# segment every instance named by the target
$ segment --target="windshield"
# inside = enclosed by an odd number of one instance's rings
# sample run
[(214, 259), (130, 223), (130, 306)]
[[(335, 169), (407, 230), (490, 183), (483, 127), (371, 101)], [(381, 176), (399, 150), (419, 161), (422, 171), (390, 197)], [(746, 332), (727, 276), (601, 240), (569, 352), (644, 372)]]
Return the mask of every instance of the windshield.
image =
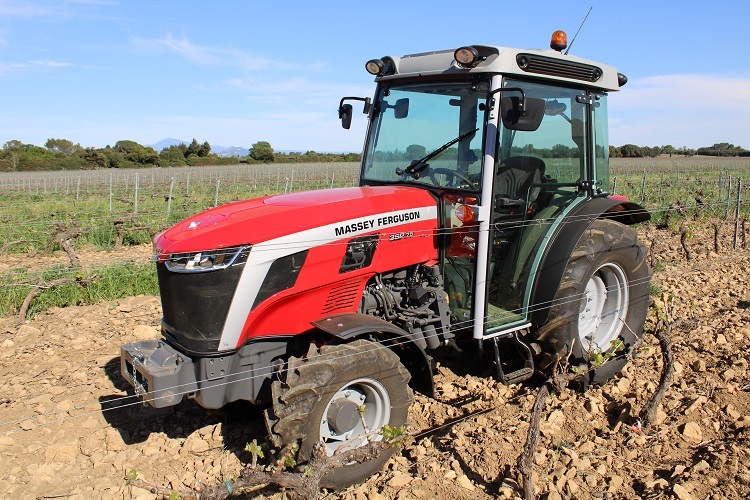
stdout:
[(404, 182), (440, 187), (473, 190), (478, 191), (481, 187), (481, 169), (484, 109), (490, 82), (477, 82), (394, 85), (382, 88), (375, 104), (373, 121), (368, 142), (363, 177), (365, 181)]

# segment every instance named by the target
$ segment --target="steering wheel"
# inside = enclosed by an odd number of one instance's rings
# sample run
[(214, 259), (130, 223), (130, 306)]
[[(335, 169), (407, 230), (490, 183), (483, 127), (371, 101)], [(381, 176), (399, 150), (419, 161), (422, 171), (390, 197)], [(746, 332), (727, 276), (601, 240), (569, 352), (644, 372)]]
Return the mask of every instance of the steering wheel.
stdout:
[[(475, 189), (478, 187), (475, 182), (458, 172), (447, 168), (438, 167), (434, 168), (430, 167), (428, 174), (433, 184), (439, 187), (452, 187), (457, 188), (465, 185), (470, 189)], [(444, 175), (446, 180), (446, 184), (439, 183), (436, 176)], [(456, 179), (462, 182), (460, 183), (456, 183)]]

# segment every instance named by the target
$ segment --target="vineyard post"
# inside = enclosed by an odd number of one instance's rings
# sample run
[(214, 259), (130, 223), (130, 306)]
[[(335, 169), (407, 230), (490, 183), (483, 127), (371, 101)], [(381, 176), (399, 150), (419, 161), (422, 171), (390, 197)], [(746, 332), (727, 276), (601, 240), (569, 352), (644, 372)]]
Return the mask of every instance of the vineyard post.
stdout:
[(334, 186), (335, 171), (331, 173), (331, 184), (330, 186), (332, 190)]
[(293, 192), (294, 171), (295, 170), (292, 170), (291, 173), (290, 181), (289, 186), (289, 191), (290, 193)]
[(664, 173), (662, 170), (661, 174), (661, 178), (659, 188), (659, 203), (662, 203), (663, 201), (663, 191), (664, 177)]
[(732, 177), (731, 174), (728, 178), (727, 189), (726, 208), (725, 219), (728, 219), (729, 215), (730, 206), (731, 198), (731, 191)]
[(175, 183), (174, 177), (171, 178), (169, 196), (168, 201), (166, 218), (166, 222), (170, 221), (169, 220), (171, 210), (173, 193), (174, 185), (174, 181)]
[(641, 187), (641, 196), (640, 201), (643, 202), (645, 198), (645, 194), (646, 174), (647, 176), (645, 169), (643, 172)]
[(220, 188), (220, 179), (217, 175), (216, 186), (215, 197), (214, 206), (215, 207), (219, 206), (218, 205), (218, 201)]
[(138, 173), (135, 173), (135, 191), (134, 210), (134, 214), (137, 215), (138, 211), (139, 183), (139, 177)]
[(738, 235), (740, 219), (741, 192), (742, 186), (742, 182), (741, 178), (738, 178), (737, 185), (737, 191), (735, 211), (735, 225), (734, 234), (733, 247), (736, 251), (738, 244)]
[(616, 195), (617, 183), (617, 179), (616, 175), (613, 179), (612, 195)]
[(45, 196), (47, 193), (47, 181), (46, 176), (43, 181), (44, 191)]
[(280, 175), (280, 166), (277, 170), (277, 175), (276, 190), (274, 191), (278, 192), (279, 191)]
[(109, 180), (109, 211), (111, 214), (112, 210), (112, 206), (113, 190), (113, 175), (114, 174), (110, 173)]
[(78, 201), (79, 200), (80, 186), (81, 177), (79, 175), (77, 178), (76, 201)]
[(190, 172), (187, 173), (186, 190), (186, 195), (189, 196), (190, 180)]

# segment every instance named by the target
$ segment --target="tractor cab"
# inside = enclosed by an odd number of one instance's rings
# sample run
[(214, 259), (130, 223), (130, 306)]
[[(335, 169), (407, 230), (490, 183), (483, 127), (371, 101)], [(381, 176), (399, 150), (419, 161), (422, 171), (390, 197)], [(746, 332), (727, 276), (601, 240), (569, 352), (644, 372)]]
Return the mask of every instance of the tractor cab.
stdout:
[[(541, 266), (556, 264), (549, 251), (567, 216), (589, 200), (608, 195), (607, 91), (618, 90), (622, 79), (613, 68), (553, 51), (523, 50), (500, 47), (472, 46), (456, 50), (370, 60), (366, 66), (379, 83), (373, 100), (364, 99), (369, 124), (361, 168), (361, 185), (371, 186), (396, 184), (422, 187), (433, 194), (440, 211), (439, 251), (454, 330), (471, 330), (475, 339), (484, 339), (529, 327), (531, 316), (546, 309), (534, 299), (545, 295), (536, 291)], [(352, 107), (343, 100), (340, 114), (350, 121)]]

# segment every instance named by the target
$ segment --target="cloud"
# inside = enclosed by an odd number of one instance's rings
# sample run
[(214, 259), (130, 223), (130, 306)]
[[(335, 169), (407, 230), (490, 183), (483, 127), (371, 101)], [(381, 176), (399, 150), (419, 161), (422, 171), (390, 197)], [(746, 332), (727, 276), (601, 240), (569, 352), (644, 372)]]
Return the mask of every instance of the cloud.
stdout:
[(137, 37), (132, 37), (132, 43), (135, 48), (145, 51), (172, 52), (179, 55), (188, 61), (199, 65), (210, 66), (223, 66), (238, 67), (249, 70), (262, 69), (272, 66), (272, 62), (266, 58), (252, 55), (230, 47), (218, 47), (199, 45), (191, 42), (185, 34), (180, 38), (174, 37), (171, 33), (167, 33), (165, 37), (160, 39), (148, 39)]
[(75, 67), (76, 65), (71, 63), (51, 60), (31, 60), (26, 62), (6, 63), (0, 62), (0, 76), (5, 76), (17, 72), (25, 71), (40, 68), (54, 68), (52, 69)]
[(676, 74), (646, 77), (632, 81), (619, 92), (611, 94), (609, 101), (610, 111), (610, 143), (616, 145), (628, 143), (651, 146), (668, 144), (693, 147), (707, 146), (720, 142), (728, 142), (745, 147), (750, 147), (747, 132), (747, 118), (750, 114), (750, 75), (731, 76), (696, 74)]

